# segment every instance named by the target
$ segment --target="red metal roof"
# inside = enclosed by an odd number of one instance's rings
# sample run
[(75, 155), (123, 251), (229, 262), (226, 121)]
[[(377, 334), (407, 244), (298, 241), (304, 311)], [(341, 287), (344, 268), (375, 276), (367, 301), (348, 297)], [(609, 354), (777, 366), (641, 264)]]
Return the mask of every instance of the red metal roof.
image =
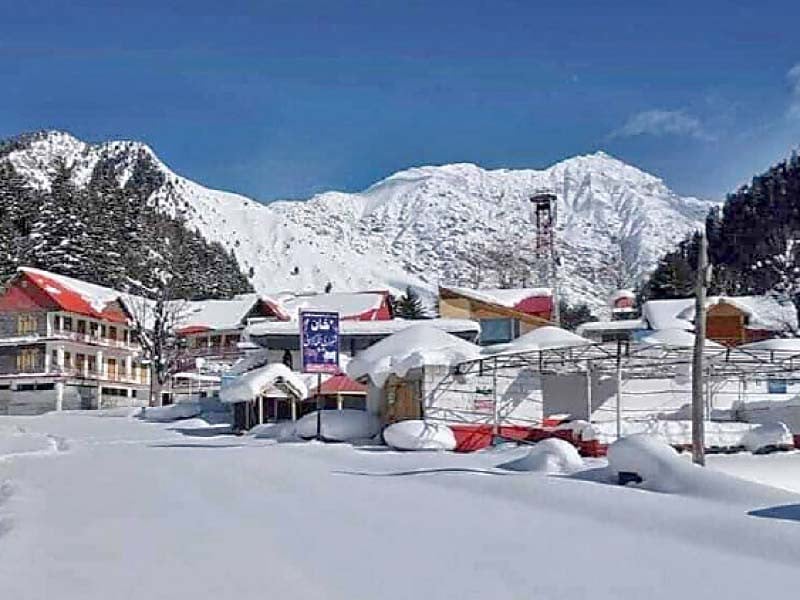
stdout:
[(183, 328), (177, 330), (176, 332), (181, 335), (187, 335), (206, 332), (211, 331), (211, 328), (207, 326), (196, 325), (194, 326), (190, 326)]
[(536, 315), (548, 314), (552, 311), (553, 305), (552, 296), (532, 296), (522, 300), (515, 305), (514, 308), (519, 311), (527, 314)]
[(106, 303), (102, 308), (92, 305), (90, 300), (73, 287), (61, 282), (67, 278), (54, 279), (39, 271), (33, 271), (21, 270), (19, 284), (24, 287), (29, 283), (34, 285), (37, 289), (62, 310), (113, 322), (124, 323), (128, 321), (124, 311), (110, 303)]
[(322, 382), (318, 392), (316, 387), (311, 393), (310, 396), (319, 395), (354, 394), (366, 394), (367, 390), (367, 386), (357, 382), (342, 374), (338, 374)]

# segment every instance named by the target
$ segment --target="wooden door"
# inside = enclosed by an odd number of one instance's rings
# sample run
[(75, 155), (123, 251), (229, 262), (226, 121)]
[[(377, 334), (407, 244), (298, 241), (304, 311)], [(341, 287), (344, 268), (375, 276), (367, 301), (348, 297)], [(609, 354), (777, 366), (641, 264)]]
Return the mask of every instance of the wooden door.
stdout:
[(394, 401), (388, 407), (387, 421), (390, 423), (405, 420), (421, 418), (420, 401), (417, 391), (416, 383), (404, 382), (396, 386), (394, 392)]

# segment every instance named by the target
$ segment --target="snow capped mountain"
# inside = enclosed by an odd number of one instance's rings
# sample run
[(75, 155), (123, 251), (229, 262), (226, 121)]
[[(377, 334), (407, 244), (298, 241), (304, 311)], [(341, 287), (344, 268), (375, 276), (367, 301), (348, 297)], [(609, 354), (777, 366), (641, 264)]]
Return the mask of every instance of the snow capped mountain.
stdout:
[(162, 180), (150, 197), (163, 211), (181, 215), (205, 237), (233, 250), (241, 266), (259, 291), (271, 293), (287, 290), (321, 290), (329, 281), (335, 290), (390, 288), (402, 291), (408, 284), (433, 294), (438, 284), (497, 284), (495, 268), (476, 259), (495, 249), (530, 249), (534, 241), (534, 225), (528, 199), (534, 191), (549, 190), (558, 196), (558, 236), (562, 267), (560, 275), (562, 292), (570, 301), (584, 300), (596, 309), (603, 307), (606, 297), (621, 284), (630, 284), (654, 267), (656, 260), (702, 222), (710, 203), (675, 195), (661, 180), (602, 152), (568, 159), (543, 170), (486, 170), (470, 163), (419, 167), (395, 173), (360, 193), (327, 192), (305, 201), (280, 201), (265, 206), (238, 194), (209, 189), (173, 173), (144, 143), (115, 141), (91, 146), (63, 132), (49, 132), (21, 137), (0, 149), (0, 160), (8, 160), (32, 186), (49, 187), (58, 160), (73, 168), (72, 179), (78, 185), (86, 183), (97, 165), (111, 166), (120, 185), (135, 185), (137, 171), (157, 172)]

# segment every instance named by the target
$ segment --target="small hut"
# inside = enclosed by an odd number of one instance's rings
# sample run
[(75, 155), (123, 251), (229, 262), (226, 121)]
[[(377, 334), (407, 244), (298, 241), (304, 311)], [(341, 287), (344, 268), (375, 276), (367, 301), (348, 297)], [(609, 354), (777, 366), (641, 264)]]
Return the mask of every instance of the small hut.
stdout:
[(308, 397), (308, 389), (300, 376), (283, 364), (273, 363), (247, 372), (225, 383), (220, 390), (220, 401), (233, 405), (234, 429), (241, 431), (270, 420), (280, 420), (288, 418), (295, 420), (297, 416), (297, 404)]

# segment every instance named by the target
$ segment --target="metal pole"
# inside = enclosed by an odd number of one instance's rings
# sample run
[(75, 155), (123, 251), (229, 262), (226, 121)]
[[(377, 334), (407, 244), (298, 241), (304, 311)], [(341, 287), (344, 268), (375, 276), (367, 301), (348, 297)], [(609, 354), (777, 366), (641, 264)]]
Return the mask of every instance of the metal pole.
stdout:
[(704, 444), (704, 359), (703, 355), (706, 335), (706, 296), (709, 274), (706, 235), (704, 229), (700, 234), (695, 300), (695, 338), (692, 371), (692, 440), (693, 462), (699, 465), (705, 465)]
[(622, 437), (622, 410), (621, 406), (622, 400), (622, 395), (621, 391), (622, 385), (621, 349), (621, 344), (618, 340), (616, 374), (616, 438), (619, 439)]
[(587, 393), (587, 421), (590, 425), (592, 422), (592, 380), (591, 363), (587, 361), (586, 373)]
[(493, 397), (493, 436), (499, 436), (500, 431), (499, 424), (499, 411), (497, 389), (497, 359), (495, 357), (492, 377), (493, 385), (492, 389)]
[(318, 373), (317, 380), (317, 396), (316, 400), (317, 410), (317, 417), (316, 440), (322, 440), (321, 425), (322, 403), (321, 390), (321, 373)]

